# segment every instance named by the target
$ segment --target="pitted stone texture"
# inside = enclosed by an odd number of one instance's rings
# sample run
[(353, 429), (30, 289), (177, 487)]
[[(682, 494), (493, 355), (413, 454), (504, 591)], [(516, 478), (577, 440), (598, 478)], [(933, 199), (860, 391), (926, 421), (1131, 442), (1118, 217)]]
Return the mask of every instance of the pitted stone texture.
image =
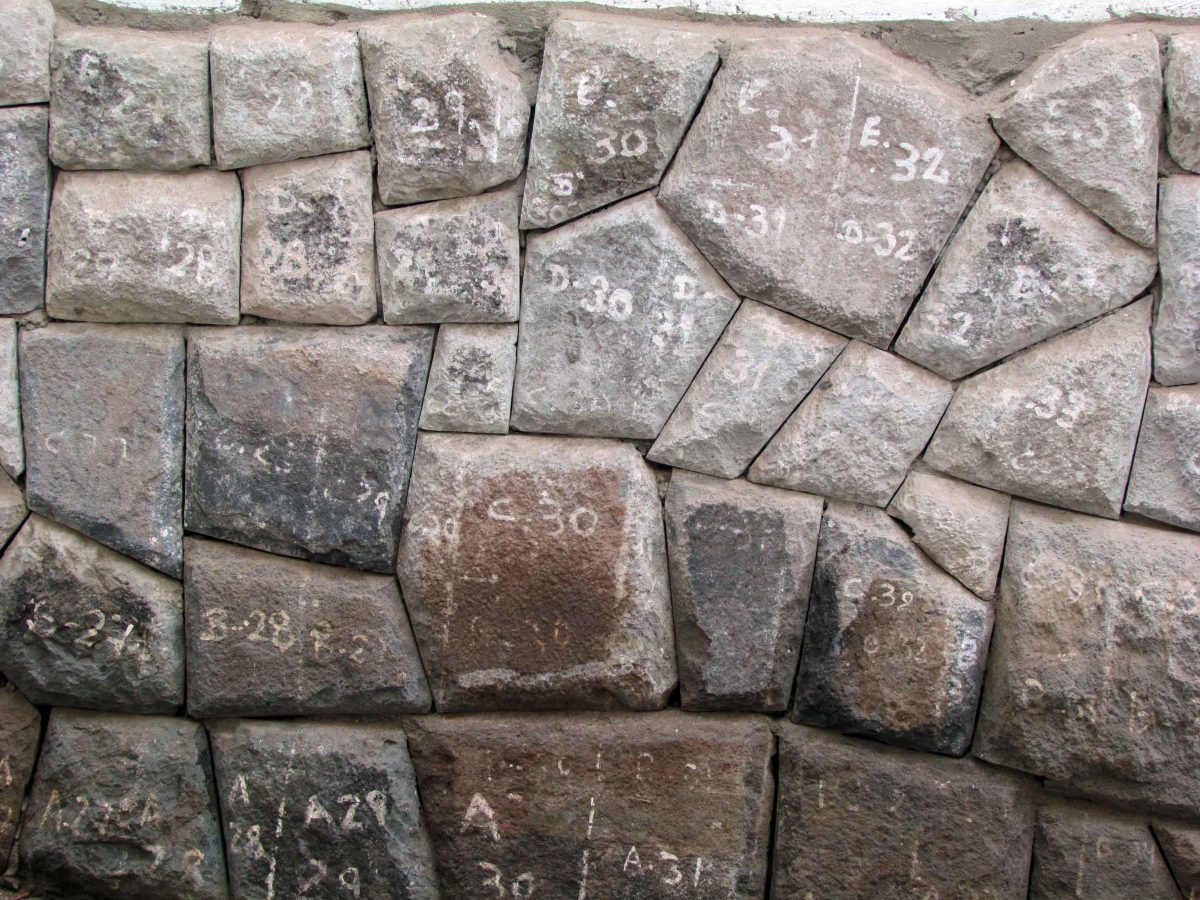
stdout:
[(987, 122), (920, 70), (854, 36), (824, 31), (814, 35), (738, 42), (730, 52), (661, 189), (661, 203), (738, 292), (833, 330), (886, 348), (999, 145)]
[(993, 597), (1003, 554), (1011, 501), (1009, 496), (931, 472), (912, 471), (888, 507), (888, 512), (912, 528), (914, 543), (923, 550), (939, 565), (979, 597), (989, 600)]
[(1170, 35), (1167, 59), (1164, 75), (1167, 110), (1168, 114), (1167, 143), (1171, 157), (1181, 166), (1192, 171), (1200, 171), (1200, 78), (1200, 33), (1184, 33)]
[(419, 440), (397, 570), (439, 712), (474, 709), (652, 709), (664, 706), (675, 683), (675, 658), (661, 510), (654, 477), (631, 445), (611, 441), (425, 434)]
[(276, 556), (212, 541), (189, 538), (186, 542), (185, 588), (187, 632), (188, 712), (194, 717), (347, 714), (379, 715), (429, 711), (431, 698), (407, 616), (394, 577), (355, 572)]
[(507, 189), (478, 196), (444, 201), (377, 213), (375, 217), (378, 271), (384, 321), (392, 324), (516, 322), (520, 307), (520, 253), (518, 223), (519, 194)]
[(189, 322), (203, 324), (237, 324), (239, 317), (239, 278), (241, 195), (236, 174), (202, 170), (176, 174), (107, 172), (59, 174), (51, 207), (47, 275), (47, 312), (56, 318), (111, 322)]
[(428, 18), (407, 18), (364, 25), (359, 30), (377, 159), (379, 196), (383, 204), (396, 205), (474, 194), (517, 177), (524, 167), (529, 105), (516, 71), (516, 59), (500, 47), (501, 34), (494, 20), (482, 15), (465, 13)]
[(40, 739), (41, 719), (38, 710), (11, 685), (5, 685), (0, 677), (0, 770), (5, 774), (0, 783), (0, 871), (7, 869), (9, 857), (19, 827), (26, 788), (32, 776)]
[(512, 425), (526, 431), (647, 439), (656, 438), (737, 307), (737, 299), (706, 260), (668, 218), (649, 193), (556, 229), (528, 238)]
[(920, 750), (960, 755), (970, 747), (992, 625), (992, 609), (931, 563), (915, 548), (904, 530), (880, 509), (832, 501), (823, 517), (793, 715), (797, 721), (870, 737)]
[(1111, 522), (1015, 501), (1012, 512), (987, 681), (974, 753), (988, 760), (1042, 775), (1071, 792), (1192, 815), (1200, 805), (1200, 730), (1195, 713), (1200, 697), (1199, 597), (1195, 577), (1200, 568), (1200, 537), (1154, 527)]
[(210, 49), (211, 63), (213, 134), (217, 167), (226, 170), (359, 149), (371, 143), (357, 34), (353, 31), (288, 23), (284, 25), (255, 23), (216, 30)]
[(184, 625), (182, 592), (177, 582), (48, 520), (33, 515), (0, 560), (0, 669), (35, 703), (135, 713), (174, 713), (184, 702)]
[(268, 551), (379, 572), (392, 571), (433, 339), (433, 329), (374, 327), (347, 329), (269, 327), (195, 330), (189, 338), (187, 450), (187, 490), (184, 517), (188, 530)]
[(18, 327), (15, 319), (0, 320), (0, 468), (14, 478), (19, 477), (24, 470), (24, 449), (20, 408), (18, 365)]
[(772, 308), (747, 300), (741, 305), (646, 457), (653, 461), (725, 478), (735, 478), (740, 475), (846, 346), (848, 340)]
[(1200, 176), (1173, 176), (1164, 180), (1160, 190), (1159, 230), (1160, 246), (1161, 295), (1153, 331), (1155, 379), (1162, 384), (1174, 385), (1200, 382)]
[(377, 313), (375, 277), (372, 166), (369, 152), (363, 151), (251, 168), (241, 173), (244, 194), (242, 254), (241, 307), (245, 314), (283, 321), (316, 324), (353, 325), (369, 322)]
[(202, 726), (184, 718), (118, 715), (57, 708), (51, 714), (20, 841), (21, 863), (37, 885), (59, 895), (95, 898), (172, 897), (181, 900), (224, 900), (227, 896), (224, 857), (207, 740)]
[(896, 344), (896, 352), (950, 379), (956, 380), (1023, 348), (1107, 312), (1132, 300), (1150, 284), (1158, 268), (1154, 253), (1119, 236), (1044, 177), (1018, 160), (1006, 164), (991, 180), (955, 236)]
[(23, 107), (11, 109), (0, 109), (0, 233), (4, 238), (0, 256), (0, 314), (26, 313), (43, 306), (47, 219), (50, 197), (50, 169), (46, 148), (48, 117), (44, 107)]
[(987, 897), (999, 900), (1025, 900), (1034, 825), (1031, 780), (969, 760), (957, 760), (902, 750), (783, 723), (779, 734), (780, 784), (774, 847), (773, 895), (780, 897), (818, 897), (833, 900), (873, 897)]
[(514, 324), (482, 325), (461, 324), (440, 326), (420, 420), (421, 427), (427, 430), (456, 431), (507, 434), (516, 362), (516, 346), (518, 326)]
[(1116, 518), (1120, 512), (1150, 374), (1150, 299), (1142, 300), (1076, 331), (1060, 335), (960, 384), (923, 458), (928, 464), (948, 474), (1005, 492), (1075, 510)]
[(941, 378), (899, 358), (862, 343), (852, 341), (774, 437), (748, 471), (750, 481), (885, 507), (901, 484), (910, 465), (927, 443), (954, 392), (952, 386)]
[(1200, 384), (1172, 388), (1150, 387), (1125, 501), (1125, 510), (1195, 531), (1200, 531)]
[(1185, 900), (1197, 900), (1200, 896), (1200, 829), (1193, 825), (1157, 820), (1152, 825), (1155, 836), (1178, 887)]
[(774, 740), (765, 719), (749, 716), (662, 714), (421, 717), (410, 720), (410, 746), (446, 897), (478, 899), (498, 895), (496, 884), (517, 896), (576, 897), (622, 897), (657, 900), (680, 897), (747, 900), (764, 896), (773, 784), (770, 764)]
[(51, 50), (50, 158), (63, 169), (175, 170), (210, 164), (211, 150), (208, 41), (204, 38), (124, 29), (73, 29), (58, 33)]
[(657, 185), (675, 153), (718, 64), (717, 41), (710, 36), (623, 22), (593, 22), (559, 18), (549, 27), (533, 125), (528, 172), (522, 210), (523, 228), (548, 228)]
[(232, 890), (238, 898), (301, 897), (394, 897), (409, 900), (435, 900), (438, 895), (432, 849), (421, 819), (419, 797), (404, 734), (398, 727), (320, 723), (223, 722), (215, 725), (211, 733)]
[(672, 474), (665, 507), (673, 609), (682, 703), (684, 709), (737, 710), (777, 712), (787, 709), (798, 663), (822, 508), (822, 498), (679, 471)]
[(21, 396), (27, 455), (26, 491), (28, 507), (126, 555), (177, 578), (182, 573), (182, 498), (184, 407), (184, 338), (178, 329), (169, 327), (55, 324), (21, 333)]
[(1154, 245), (1160, 109), (1162, 105), (1162, 80), (1157, 39), (1152, 32), (1144, 31), (1127, 34), (1096, 32), (1057, 48), (1023, 75), (1014, 94), (991, 116), (995, 129), (1010, 147), (1122, 235), (1145, 246)]
[(49, 0), (7, 0), (0, 12), (0, 106), (45, 103), (50, 99), (49, 53), (54, 30), (55, 12)]
[(28, 514), (23, 491), (17, 484), (5, 475), (0, 474), (0, 546), (6, 544), (12, 536), (22, 525)]

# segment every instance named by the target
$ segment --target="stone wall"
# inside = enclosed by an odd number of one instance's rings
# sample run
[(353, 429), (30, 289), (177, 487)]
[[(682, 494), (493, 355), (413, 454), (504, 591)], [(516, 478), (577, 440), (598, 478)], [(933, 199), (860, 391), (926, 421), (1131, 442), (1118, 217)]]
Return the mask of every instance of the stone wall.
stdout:
[(307, 23), (236, 18), (203, 28), (143, 30), (55, 12), (42, 0), (5, 0), (0, 15), (0, 673), (0, 864), (14, 896), (165, 898), (1198, 898), (1200, 881), (1200, 174), (1200, 31), (1163, 21), (1055, 34), (1018, 24), (923, 55), (890, 30), (789, 28), (530, 7), (524, 17), (457, 12)]

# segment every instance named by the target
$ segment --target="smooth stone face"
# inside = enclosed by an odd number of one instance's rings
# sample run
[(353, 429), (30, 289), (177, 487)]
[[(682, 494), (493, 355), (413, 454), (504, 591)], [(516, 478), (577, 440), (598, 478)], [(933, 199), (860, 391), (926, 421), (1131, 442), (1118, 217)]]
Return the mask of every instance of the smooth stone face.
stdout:
[(1200, 895), (1200, 828), (1187, 824), (1157, 820), (1153, 824), (1153, 832), (1179, 889), (1185, 900), (1196, 900)]
[(41, 718), (38, 710), (11, 685), (0, 684), (0, 771), (4, 777), (0, 781), (0, 869), (7, 869), (9, 857), (17, 834), (26, 788), (33, 773), (41, 733)]
[(427, 430), (473, 432), (507, 434), (516, 361), (517, 324), (485, 325), (461, 324), (440, 326), (420, 420), (420, 427)]
[(14, 478), (18, 478), (25, 469), (25, 458), (20, 407), (18, 364), (18, 328), (16, 320), (4, 319), (0, 321), (0, 468)]
[(359, 31), (377, 160), (379, 196), (384, 205), (398, 205), (474, 194), (519, 176), (524, 165), (529, 106), (516, 72), (516, 60), (500, 47), (500, 33), (494, 21), (484, 15), (462, 14), (366, 24)]
[(50, 158), (63, 169), (175, 170), (209, 165), (211, 153), (208, 43), (206, 39), (129, 29), (74, 29), (58, 33), (51, 49)]
[(665, 507), (674, 621), (683, 709), (785, 711), (790, 698), (799, 656), (822, 509), (822, 498), (753, 485), (743, 481), (726, 481), (678, 470), (672, 474)]
[(408, 900), (435, 900), (438, 894), (431, 847), (420, 817), (420, 805), (404, 733), (398, 727), (338, 725), (329, 723), (241, 722), (216, 723), (211, 733), (232, 889), (236, 897), (399, 897)]
[(1149, 247), (1154, 244), (1160, 110), (1162, 105), (1162, 80), (1157, 37), (1148, 30), (1129, 34), (1107, 32), (1088, 34), (1053, 51), (1024, 73), (1013, 96), (991, 115), (994, 128), (1012, 149), (1125, 237)]
[(375, 327), (349, 329), (281, 328), (198, 329), (189, 338), (187, 452), (187, 493), (184, 516), (188, 530), (280, 554), (380, 572), (392, 571), (433, 337), (432, 329)]
[(954, 392), (952, 386), (938, 376), (889, 354), (858, 342), (851, 342), (758, 457), (749, 470), (750, 481), (885, 507), (901, 484), (910, 465), (927, 443)]
[(559, 18), (554, 21), (547, 36), (536, 105), (522, 213), (523, 228), (548, 228), (657, 185), (674, 154), (706, 90), (718, 62), (717, 41), (702, 35), (623, 22), (589, 22)]
[(948, 474), (1005, 492), (1080, 511), (1116, 518), (1120, 512), (1150, 374), (1150, 302), (1147, 298), (1079, 330), (1058, 336), (961, 383), (924, 456), (926, 463)]
[(886, 348), (999, 145), (986, 121), (922, 71), (858, 37), (825, 31), (814, 35), (737, 42), (727, 57), (661, 188), (660, 202), (739, 294), (773, 305), (823, 327)]
[(1166, 100), (1168, 115), (1167, 142), (1171, 157), (1181, 166), (1192, 171), (1200, 171), (1200, 33), (1171, 34), (1168, 46), (1167, 63), (1164, 74)]
[(658, 714), (423, 717), (410, 720), (410, 746), (446, 897), (498, 896), (497, 884), (509, 896), (678, 898), (758, 898), (764, 895), (773, 786), (770, 762), (774, 741), (765, 719), (750, 716), (720, 717), (663, 712)]
[(896, 352), (950, 379), (958, 379), (1023, 348), (1127, 303), (1149, 285), (1157, 270), (1156, 254), (1119, 236), (1051, 182), (1021, 161), (1009, 162), (993, 177), (955, 236), (897, 342)]
[(236, 174), (201, 170), (178, 174), (105, 172), (59, 173), (51, 206), (47, 274), (47, 313), (56, 318), (112, 322), (183, 322), (236, 325), (239, 319), (239, 278), (241, 195)]
[(1073, 793), (1191, 815), (1200, 807), (1200, 726), (1194, 713), (1200, 698), (1199, 592), (1200, 537), (1148, 526), (1112, 522), (1018, 502), (1013, 505), (987, 681), (974, 753), (987, 760), (1039, 774)]
[(188, 712), (192, 717), (347, 714), (379, 715), (429, 711), (431, 698), (405, 609), (393, 577), (356, 572), (262, 553), (217, 542), (190, 538), (186, 542), (185, 589), (187, 630)]
[(15, 532), (20, 528), (28, 514), (23, 492), (19, 486), (5, 475), (0, 475), (0, 545), (6, 544)]
[(1154, 350), (1154, 377), (1160, 384), (1173, 385), (1200, 382), (1200, 236), (1200, 176), (1173, 176), (1163, 181), (1160, 191), (1159, 232), (1159, 257), (1161, 276), (1161, 294), (1153, 330)]
[(1025, 900), (1034, 824), (1031, 780), (969, 760), (958, 760), (895, 749), (826, 732), (784, 724), (780, 726), (779, 800), (777, 806), (772, 887), (774, 896), (835, 898), (907, 896), (920, 897), (988, 897), (1006, 900)]
[(519, 195), (511, 189), (381, 212), (375, 215), (378, 271), (384, 321), (393, 324), (460, 322), (516, 322), (520, 307), (520, 250), (517, 223)]
[(28, 507), (126, 555), (177, 578), (182, 572), (182, 496), (184, 407), (184, 339), (179, 329), (166, 327), (55, 324), (22, 332), (20, 345), (22, 414), (27, 448), (26, 490)]
[(739, 308), (646, 457), (656, 462), (729, 479), (741, 475), (847, 344), (846, 339), (767, 306), (746, 299)]
[(4, 238), (0, 253), (0, 314), (17, 314), (39, 309), (43, 306), (46, 227), (50, 196), (50, 169), (46, 148), (48, 117), (44, 107), (0, 108), (0, 234)]
[(49, 52), (54, 30), (55, 12), (49, 0), (7, 0), (0, 12), (0, 106), (23, 104), (46, 103), (50, 98)]
[(397, 568), (438, 710), (662, 708), (675, 684), (675, 658), (661, 510), (654, 477), (631, 445), (609, 441), (425, 433), (420, 436)]
[(1125, 501), (1125, 510), (1195, 531), (1200, 531), (1200, 384), (1173, 388), (1150, 387)]
[(364, 151), (251, 168), (241, 173), (243, 196), (241, 308), (245, 314), (290, 322), (343, 325), (363, 324), (374, 318), (377, 311), (375, 278), (372, 168), (369, 151)]
[(357, 34), (350, 30), (308, 27), (295, 23), (262, 25), (218, 29), (213, 35), (210, 51), (214, 142), (217, 166), (222, 169), (241, 168), (357, 149), (371, 143)]
[(512, 424), (524, 431), (646, 439), (656, 438), (737, 307), (737, 298), (680, 230), (670, 221), (649, 193), (556, 229), (528, 238)]
[(993, 597), (1003, 554), (1011, 498), (1006, 495), (930, 472), (912, 471), (887, 509), (889, 513), (912, 528), (914, 543), (923, 550), (939, 565), (979, 597), (989, 600)]

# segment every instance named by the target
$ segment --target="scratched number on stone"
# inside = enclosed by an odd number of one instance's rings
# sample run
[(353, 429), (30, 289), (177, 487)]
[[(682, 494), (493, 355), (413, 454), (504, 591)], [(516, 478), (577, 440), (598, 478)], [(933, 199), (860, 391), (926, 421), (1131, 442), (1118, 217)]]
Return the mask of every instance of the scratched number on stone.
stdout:
[[(205, 611), (204, 616), (205, 626), (198, 639), (207, 642), (219, 642), (231, 637), (272, 646), (280, 653), (285, 653), (298, 644), (299, 637), (289, 614), (281, 609), (268, 613), (258, 609), (252, 610), (240, 621), (226, 609), (218, 607)], [(313, 657), (318, 661), (336, 656), (344, 657), (355, 664), (361, 664), (376, 641), (370, 636), (354, 632), (346, 641), (338, 640), (334, 627), (330, 622), (322, 620), (315, 623), (308, 633)], [(379, 635), (378, 642), (386, 651), (386, 639)]]
[(901, 261), (909, 261), (917, 258), (913, 245), (917, 235), (917, 230), (906, 228), (896, 230), (891, 222), (861, 223), (855, 219), (846, 219), (841, 224), (836, 234), (837, 240), (852, 246), (861, 246), (873, 250), (876, 256), (883, 258), (889, 257)]
[(121, 613), (107, 613), (98, 609), (90, 609), (72, 616), (70, 620), (58, 621), (46, 607), (46, 601), (40, 600), (34, 603), (23, 623), (29, 633), (46, 641), (52, 641), (67, 646), (78, 656), (88, 655), (100, 647), (108, 649), (116, 656), (148, 658), (148, 651), (137, 624), (129, 621)]
[(487, 515), (490, 520), (505, 523), (538, 524), (549, 537), (570, 534), (582, 537), (591, 536), (599, 523), (599, 516), (589, 507), (581, 504), (570, 509), (544, 491), (539, 496), (536, 511), (523, 512), (517, 508), (513, 498), (503, 497), (492, 500), (487, 508)]

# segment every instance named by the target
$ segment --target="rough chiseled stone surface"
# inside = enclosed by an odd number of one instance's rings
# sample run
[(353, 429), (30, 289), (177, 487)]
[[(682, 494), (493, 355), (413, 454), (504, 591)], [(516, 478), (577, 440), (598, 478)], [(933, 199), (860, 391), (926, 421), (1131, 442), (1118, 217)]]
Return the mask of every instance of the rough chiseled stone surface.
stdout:
[(779, 797), (777, 805), (772, 892), (777, 897), (988, 897), (1006, 900), (1025, 899), (1034, 824), (1031, 780), (969, 760), (946, 759), (784, 724), (779, 733)]
[(4, 777), (0, 781), (0, 871), (5, 870), (19, 827), (26, 788), (32, 776), (37, 755), (41, 729), (41, 718), (37, 709), (10, 684), (6, 685), (0, 676), (0, 770)]
[(1154, 326), (1154, 377), (1161, 384), (1172, 385), (1200, 382), (1200, 176), (1173, 176), (1164, 180), (1160, 189), (1159, 228), (1159, 259), (1161, 275), (1161, 294)]
[(501, 37), (496, 23), (485, 15), (462, 14), (365, 24), (359, 31), (378, 167), (379, 196), (384, 204), (393, 205), (469, 195), (517, 177), (524, 168), (529, 105), (516, 70), (516, 59), (500, 47)]
[(678, 470), (672, 475), (665, 506), (673, 608), (682, 706), (686, 709), (738, 710), (775, 712), (787, 709), (798, 663), (822, 509), (822, 498), (736, 481), (727, 481)]
[(49, 0), (7, 0), (0, 12), (0, 106), (45, 103), (50, 97), (49, 52), (54, 30), (55, 12)]
[(112, 322), (189, 322), (203, 324), (237, 324), (239, 317), (239, 276), (241, 195), (236, 174), (199, 170), (187, 173), (64, 172), (58, 175), (51, 207), (47, 267), (47, 312), (56, 318)]
[(747, 299), (738, 310), (646, 457), (661, 464), (676, 466), (724, 478), (735, 478), (740, 475), (846, 346), (848, 340), (775, 309)]
[(901, 484), (910, 465), (927, 443), (954, 392), (952, 386), (941, 378), (910, 363), (860, 342), (851, 342), (749, 468), (750, 481), (885, 507)]
[(50, 155), (56, 165), (65, 169), (172, 170), (209, 165), (211, 155), (208, 41), (198, 36), (144, 32), (130, 29), (73, 29), (58, 32), (51, 51)]
[(1197, 900), (1200, 896), (1200, 828), (1183, 823), (1158, 820), (1153, 823), (1153, 832), (1184, 900)]
[(1120, 512), (1150, 374), (1150, 299), (1142, 300), (1079, 330), (1052, 339), (961, 383), (924, 456), (925, 462), (949, 474), (988, 487), (1075, 510), (1116, 518)]
[(718, 64), (717, 42), (713, 37), (628, 22), (584, 21), (560, 18), (552, 24), (547, 36), (533, 126), (522, 214), (523, 228), (550, 228), (565, 221), (657, 185), (677, 149)]
[(381, 572), (392, 570), (433, 338), (432, 329), (376, 327), (349, 329), (274, 327), (194, 330), (188, 344), (187, 492), (184, 517), (188, 530), (273, 552)]
[(770, 762), (775, 741), (765, 719), (747, 716), (662, 714), (424, 717), (410, 721), (410, 746), (446, 897), (478, 898), (504, 896), (672, 898), (756, 898), (764, 896), (773, 784)]
[(648, 193), (528, 240), (512, 425), (527, 431), (649, 439), (656, 438), (737, 307), (737, 299), (705, 259), (670, 220)]
[(438, 893), (431, 846), (420, 817), (419, 797), (403, 731), (394, 726), (363, 726), (302, 722), (229, 722), (218, 723), (210, 730), (232, 890), (236, 897), (395, 897), (410, 900), (436, 900)]
[(57, 324), (23, 331), (20, 344), (22, 413), (26, 444), (26, 487), (28, 507), (128, 556), (178, 578), (182, 569), (182, 494), (184, 415), (184, 339), (179, 329), (170, 327)]
[(958, 379), (1023, 348), (1128, 303), (1149, 285), (1157, 270), (1156, 254), (1121, 237), (1052, 183), (1019, 160), (1006, 164), (990, 181), (950, 245), (895, 345), (898, 353), (950, 379)]
[(19, 477), (25, 468), (25, 457), (21, 416), (18, 365), (18, 327), (15, 319), (0, 320), (0, 468), (14, 478)]
[(883, 347), (891, 340), (999, 144), (983, 117), (969, 112), (964, 103), (918, 69), (865, 41), (845, 34), (825, 33), (737, 42), (726, 58), (700, 113), (662, 186), (661, 203), (738, 292), (838, 332)]
[(210, 52), (214, 149), (219, 169), (241, 168), (358, 149), (371, 143), (357, 34), (353, 30), (307, 27), (294, 23), (283, 25), (256, 23), (217, 30), (213, 35)]
[(20, 840), (21, 861), (36, 885), (59, 894), (92, 898), (173, 897), (183, 900), (223, 900), (228, 897), (221, 834), (207, 741), (203, 727), (183, 718), (117, 715), (57, 708), (51, 715)]
[(0, 474), (0, 546), (4, 545), (20, 527), (28, 515), (28, 511), (23, 492), (17, 484), (5, 475)]
[(664, 706), (675, 683), (675, 656), (661, 510), (653, 476), (632, 446), (612, 441), (428, 434), (420, 435), (397, 567), (438, 710), (596, 708), (652, 709)]
[(13, 314), (29, 312), (43, 305), (46, 232), (50, 193), (50, 170), (46, 146), (48, 119), (45, 107), (20, 107), (12, 109), (0, 109), (0, 234), (4, 238), (0, 253), (0, 313)]
[(1167, 64), (1163, 73), (1168, 117), (1167, 144), (1171, 157), (1180, 165), (1192, 171), (1200, 171), (1200, 78), (1200, 34), (1196, 33), (1171, 34), (1168, 47)]
[(987, 760), (1040, 774), (1075, 793), (1149, 805), (1168, 813), (1193, 814), (1200, 804), (1200, 745), (1195, 711), (1200, 699), (1199, 597), (1195, 576), (1200, 569), (1200, 537), (1153, 527), (1114, 522), (1015, 501), (1011, 519), (987, 681), (974, 752)]
[(456, 431), (503, 434), (507, 432), (512, 397), (516, 360), (517, 324), (453, 324), (440, 327), (419, 424), (426, 430)]
[(995, 129), (1011, 148), (1125, 237), (1147, 246), (1154, 245), (1160, 109), (1163, 101), (1158, 42), (1154, 34), (1145, 30), (1126, 34), (1112, 32), (1091, 34), (1054, 50), (1023, 74), (1013, 95), (991, 115)]
[(364, 324), (375, 317), (377, 310), (375, 277), (372, 169), (369, 151), (349, 153), (251, 168), (241, 173), (243, 193), (241, 308), (245, 314), (290, 322), (343, 325)]
[(1200, 384), (1172, 388), (1150, 387), (1125, 501), (1125, 510), (1195, 531), (1200, 531)]
[(190, 538), (186, 542), (185, 591), (187, 624), (188, 710), (192, 717), (343, 714), (388, 714), (429, 711), (431, 698), (403, 602), (393, 577), (351, 571), (263, 553), (217, 542)]

